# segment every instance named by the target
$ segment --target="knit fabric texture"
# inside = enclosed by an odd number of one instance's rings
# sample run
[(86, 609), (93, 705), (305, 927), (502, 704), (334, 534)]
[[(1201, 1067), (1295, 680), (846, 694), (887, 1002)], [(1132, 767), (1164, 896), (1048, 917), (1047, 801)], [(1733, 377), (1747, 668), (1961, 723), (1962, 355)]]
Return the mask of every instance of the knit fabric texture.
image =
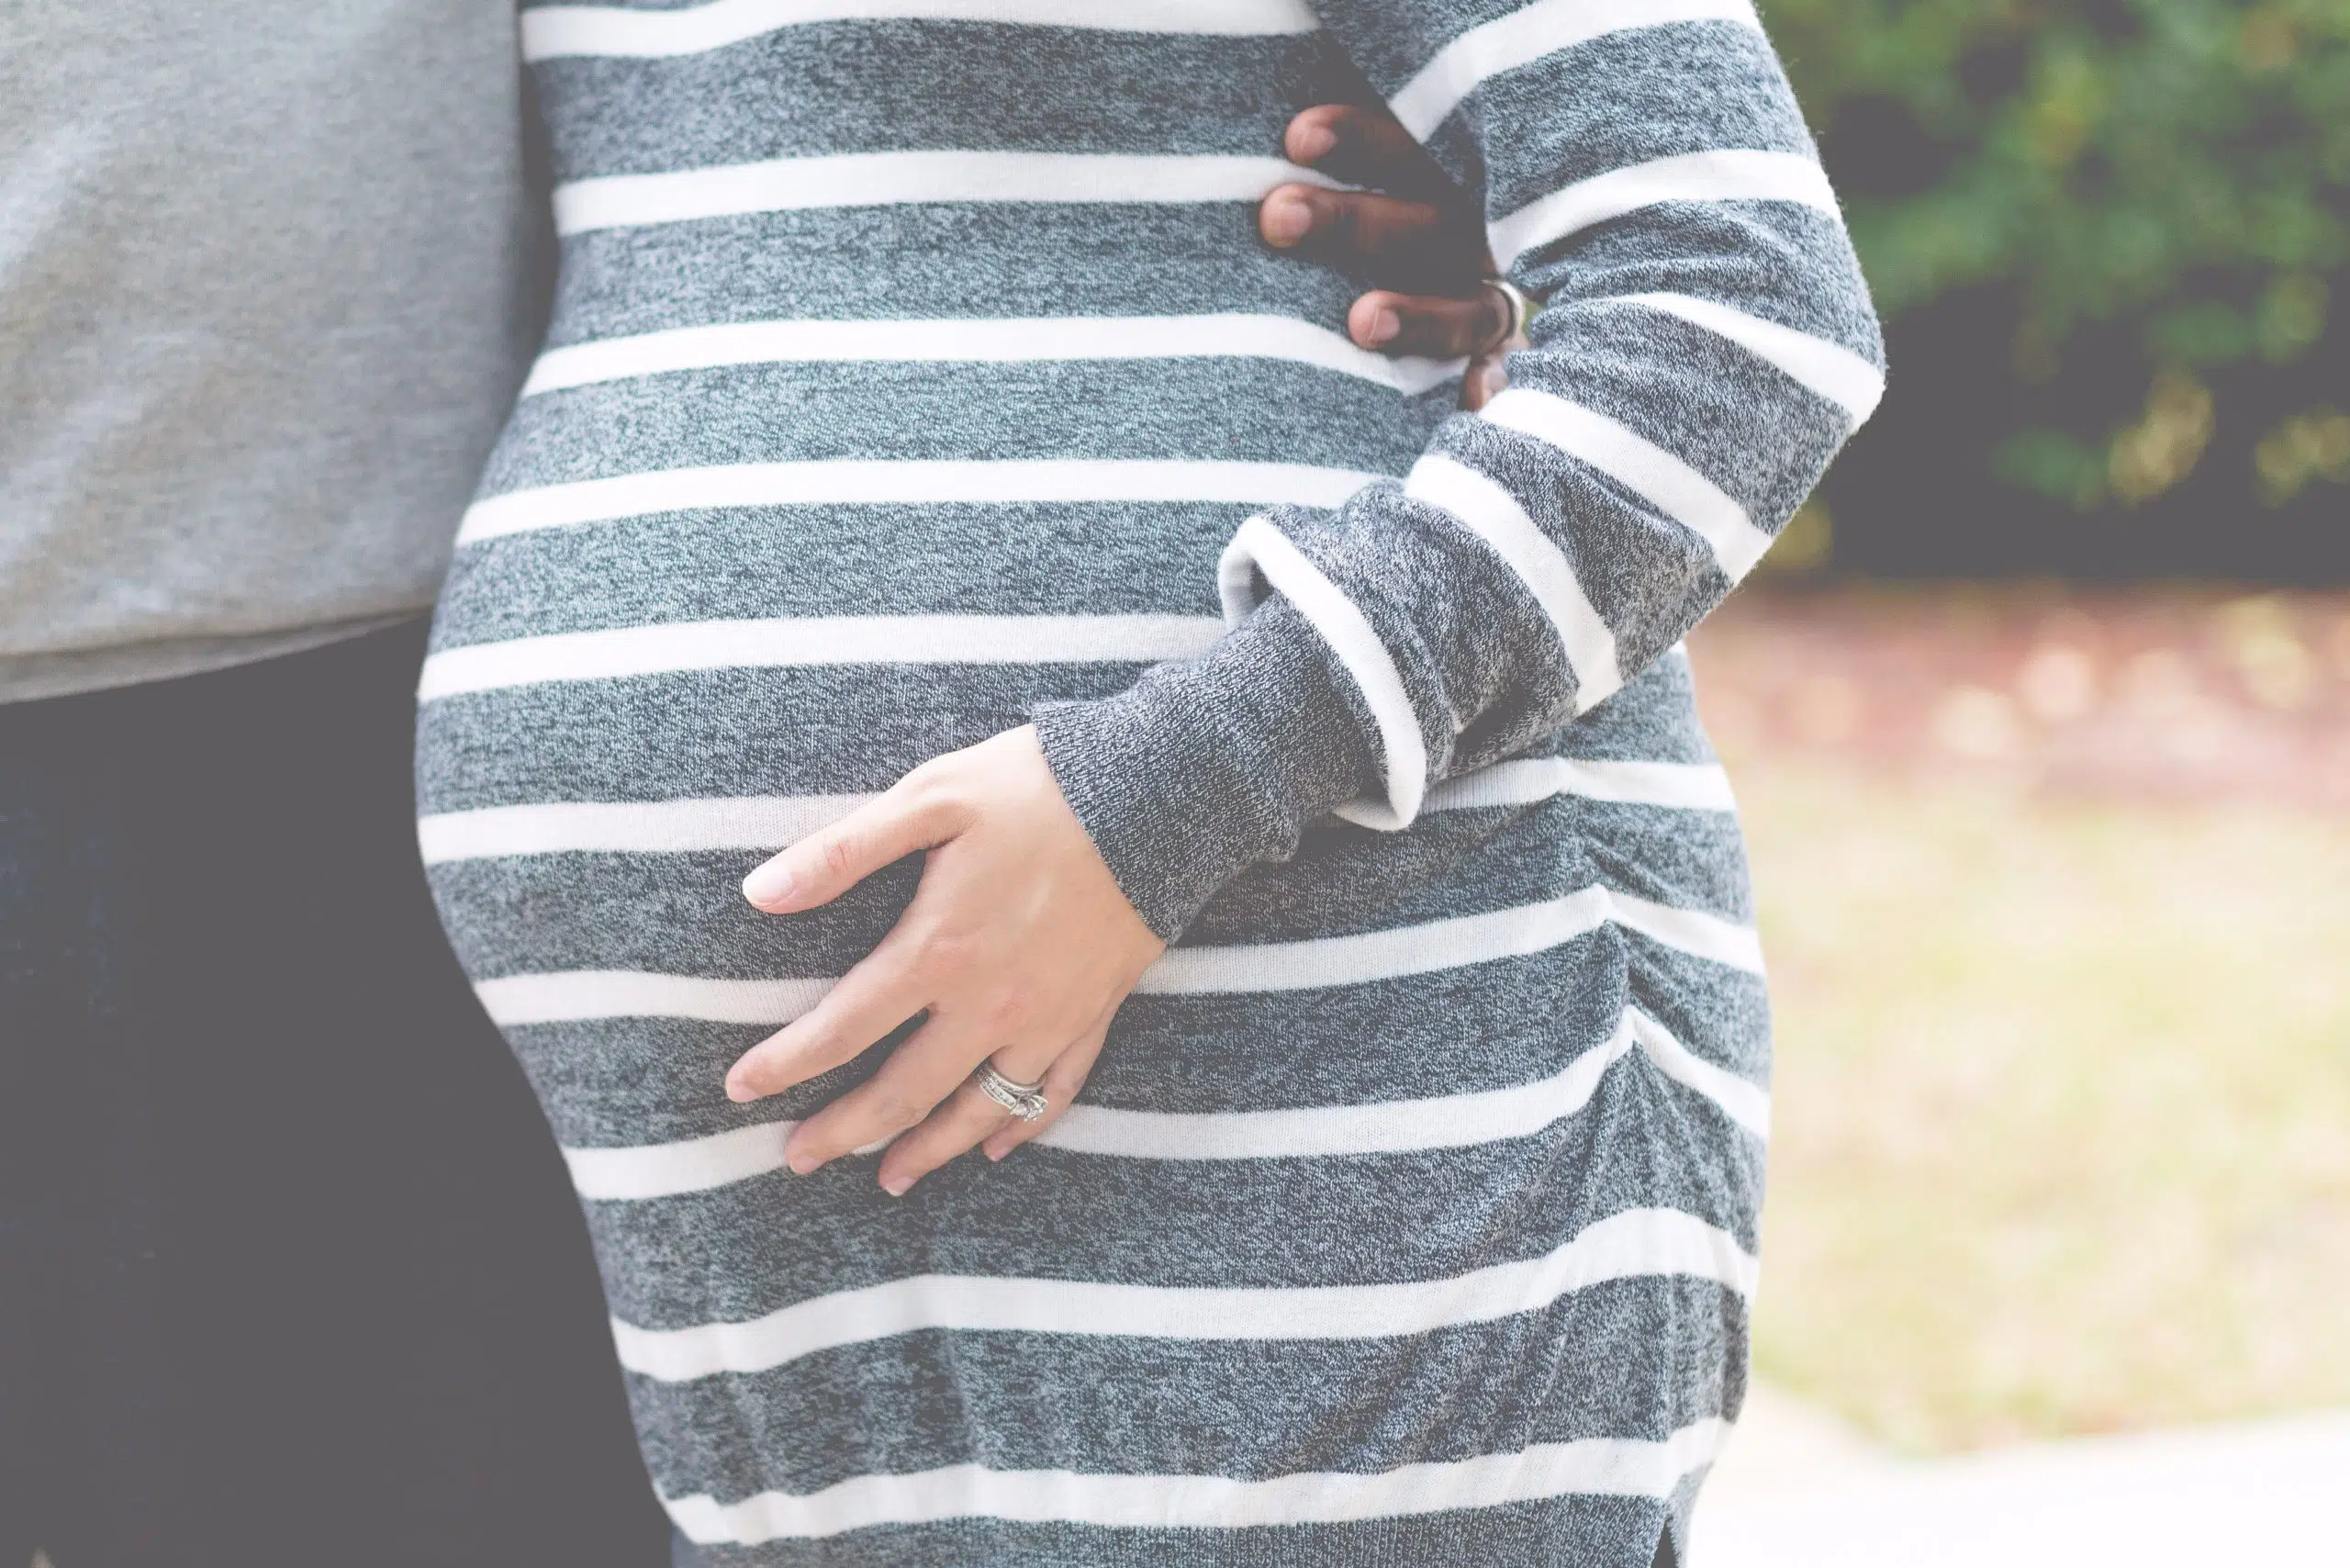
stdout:
[[(526, 9), (521, 23), (557, 164), (562, 267), (554, 330), (461, 532), (420, 694), (421, 842), (452, 938), (541, 1094), (588, 1213), (648, 1465), (679, 1532), (710, 1564), (1207, 1564), (1649, 1567), (1687, 1508), (1741, 1400), (1768, 1110), (1768, 1009), (1730, 792), (1699, 724), (1682, 636), (1751, 566), (1882, 389), (1878, 332), (1833, 200), (1772, 50), (1744, 0), (714, 0)], [(737, 890), (752, 865), (935, 756), (1024, 722), (1135, 907), (1175, 944), (1125, 1005), (1078, 1104), (1010, 1160), (959, 1159), (892, 1201), (860, 1157), (796, 1178), (780, 1162), (789, 1126), (873, 1070), (885, 1048), (771, 1102), (729, 1103), (724, 1069), (873, 948), (912, 895), (918, 857), (803, 915), (759, 915)], [(1285, 180), (1281, 129), (1303, 106), (1382, 99), (1483, 209), (1496, 262), (1545, 304), (1499, 400), (1460, 414), (1457, 364), (1380, 358), (1343, 335), (1358, 281), (1259, 242), (1255, 203)]]
[(229, 0), (182, 6), (142, 0), (78, 0), (73, 5), (9, 6), (0, 17), (0, 704), (166, 679), (295, 652), (423, 616), (448, 566), (452, 535), (536, 348), (544, 315), (545, 202), (526, 176), (515, 25), (510, 7), (472, 0), (371, 0), (364, 5)]

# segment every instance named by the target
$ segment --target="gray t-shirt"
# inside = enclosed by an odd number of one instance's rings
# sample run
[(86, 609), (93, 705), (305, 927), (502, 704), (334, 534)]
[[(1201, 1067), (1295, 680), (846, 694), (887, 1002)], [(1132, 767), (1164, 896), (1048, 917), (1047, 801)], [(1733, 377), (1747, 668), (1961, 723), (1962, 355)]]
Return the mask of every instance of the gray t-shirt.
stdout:
[(327, 641), (420, 611), (431, 601), (463, 509), (535, 346), (539, 205), (525, 185), (514, 12), (504, 0), (0, 0), (0, 701), (190, 674)]

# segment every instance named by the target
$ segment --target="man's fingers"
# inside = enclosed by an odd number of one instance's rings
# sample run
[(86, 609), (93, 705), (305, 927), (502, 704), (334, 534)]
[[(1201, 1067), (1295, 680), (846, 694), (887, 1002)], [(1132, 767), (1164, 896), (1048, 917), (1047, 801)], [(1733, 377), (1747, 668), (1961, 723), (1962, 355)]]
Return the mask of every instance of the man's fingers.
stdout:
[(1269, 192), (1260, 207), (1260, 230), (1267, 241), (1280, 248), (1342, 251), (1362, 263), (1376, 262), (1428, 241), (1443, 224), (1443, 211), (1432, 204), (1374, 192), (1333, 190), (1292, 184)]
[(754, 869), (742, 884), (745, 899), (767, 913), (792, 913), (829, 902), (865, 878), (908, 855), (934, 846), (960, 830), (956, 808), (915, 784), (918, 773), (835, 823), (811, 834)]
[(1384, 111), (1349, 105), (1320, 105), (1295, 115), (1284, 132), (1284, 152), (1292, 162), (1316, 169), (1346, 183), (1391, 190), (1426, 190), (1446, 182), (1440, 168), (1397, 120)]
[(1464, 375), (1460, 397), (1460, 408), (1472, 412), (1479, 410), (1508, 386), (1508, 378), (1505, 358), (1500, 350), (1472, 361)]
[(806, 1014), (747, 1050), (730, 1069), (724, 1085), (730, 1099), (744, 1103), (778, 1092), (851, 1060), (923, 1009), (927, 1002), (912, 961), (912, 944), (894, 931)]
[(1260, 203), (1260, 231), (1269, 243), (1341, 266), (1387, 287), (1468, 297), (1483, 273), (1483, 229), (1472, 201), (1395, 119), (1382, 110), (1348, 105), (1320, 105), (1299, 113), (1284, 131), (1284, 151), (1292, 161), (1366, 190), (1332, 192), (1307, 185), (1279, 186)]
[(1481, 288), (1474, 298), (1462, 299), (1407, 295), (1377, 289), (1356, 299), (1348, 314), (1348, 334), (1359, 345), (1384, 353), (1446, 359), (1481, 356), (1499, 350), (1511, 321), (1507, 303), (1495, 290)]
[(1389, 287), (1470, 297), (1482, 272), (1483, 239), (1475, 222), (1436, 204), (1371, 191), (1329, 190), (1304, 185), (1277, 186), (1260, 203), (1259, 231), (1269, 244), (1338, 266)]

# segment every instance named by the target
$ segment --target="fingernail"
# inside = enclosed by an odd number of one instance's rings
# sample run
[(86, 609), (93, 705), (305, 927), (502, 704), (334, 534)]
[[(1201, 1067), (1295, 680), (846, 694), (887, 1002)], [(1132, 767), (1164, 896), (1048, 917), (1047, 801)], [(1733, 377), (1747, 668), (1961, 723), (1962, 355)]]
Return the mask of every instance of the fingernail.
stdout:
[(762, 1097), (745, 1080), (730, 1075), (725, 1083), (725, 1092), (730, 1100), (739, 1103), (751, 1102)]
[(1375, 311), (1365, 330), (1368, 346), (1375, 346), (1392, 341), (1400, 333), (1401, 326), (1399, 314), (1391, 308), (1382, 308)]
[(885, 1192), (893, 1198), (902, 1197), (913, 1183), (911, 1179), (903, 1177), (893, 1177), (884, 1181), (881, 1184)]
[(794, 879), (788, 863), (778, 857), (763, 864), (746, 877), (743, 884), (744, 896), (754, 905), (764, 906), (786, 901), (794, 890)]
[(786, 1162), (788, 1169), (795, 1174), (801, 1175), (809, 1174), (818, 1169), (821, 1162), (811, 1155), (805, 1153), (788, 1154)]
[(1335, 132), (1326, 125), (1315, 124), (1303, 128), (1294, 135), (1293, 156), (1304, 162), (1310, 163), (1326, 155), (1338, 145), (1338, 138)]
[(1293, 244), (1304, 237), (1312, 227), (1312, 209), (1303, 197), (1288, 196), (1274, 201), (1264, 217), (1264, 232), (1270, 241), (1278, 245)]

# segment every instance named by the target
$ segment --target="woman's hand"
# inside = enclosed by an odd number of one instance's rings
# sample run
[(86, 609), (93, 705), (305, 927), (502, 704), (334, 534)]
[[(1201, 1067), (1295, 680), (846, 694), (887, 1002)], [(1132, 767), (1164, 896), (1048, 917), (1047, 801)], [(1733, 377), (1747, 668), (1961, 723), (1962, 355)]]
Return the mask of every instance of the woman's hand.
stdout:
[(1510, 297), (1486, 281), (1494, 273), (1480, 213), (1398, 121), (1380, 108), (1326, 104), (1298, 113), (1285, 129), (1284, 153), (1291, 161), (1366, 189), (1336, 191), (1300, 184), (1278, 186), (1259, 203), (1259, 234), (1273, 247), (1298, 251), (1366, 277), (1379, 286), (1357, 298), (1348, 313), (1348, 333), (1358, 346), (1383, 353), (1472, 361), (1462, 385), (1461, 406), (1473, 411), (1507, 386), (1504, 353), (1524, 345)]
[[(829, 902), (865, 877), (917, 850), (930, 851), (916, 895), (891, 932), (810, 1012), (745, 1053), (728, 1072), (727, 1092), (739, 1102), (776, 1093), (850, 1060), (919, 1012), (930, 1015), (868, 1081), (800, 1125), (785, 1148), (789, 1169), (804, 1174), (845, 1153), (894, 1137), (880, 1165), (880, 1185), (899, 1196), (926, 1173), (982, 1142), (996, 1160), (1051, 1125), (1087, 1078), (1115, 1011), (1164, 946), (1130, 905), (1058, 787), (1031, 726), (925, 762), (881, 796), (764, 863), (744, 880), (745, 898), (767, 913), (792, 913)], [(1041, 1120), (1022, 1123), (969, 1081), (988, 1061), (1014, 1081), (1041, 1083), (1049, 1107)]]

